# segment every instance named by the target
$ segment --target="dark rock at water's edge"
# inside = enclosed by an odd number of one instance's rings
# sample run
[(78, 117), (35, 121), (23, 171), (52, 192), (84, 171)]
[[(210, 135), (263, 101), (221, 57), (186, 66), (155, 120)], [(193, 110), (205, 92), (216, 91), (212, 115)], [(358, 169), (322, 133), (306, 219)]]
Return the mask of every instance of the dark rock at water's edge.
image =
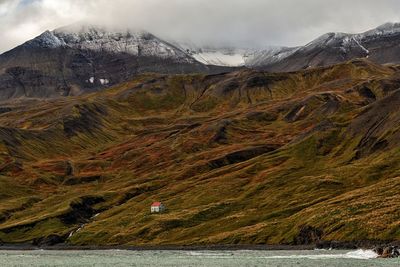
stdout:
[(371, 249), (379, 255), (379, 258), (396, 258), (400, 256), (400, 249), (399, 242), (385, 243), (381, 241), (367, 240), (360, 240), (358, 241), (350, 241), (346, 242), (334, 241), (321, 241), (316, 244), (316, 248), (321, 249), (361, 249), (359, 248), (366, 249)]
[(379, 256), (379, 258), (398, 258), (400, 255), (400, 250), (399, 246), (378, 246), (374, 248), (374, 250)]
[(49, 246), (53, 246), (57, 244), (64, 243), (66, 237), (61, 236), (54, 234), (53, 234), (46, 237), (36, 239), (33, 241), (33, 245), (38, 247)]
[(377, 240), (368, 240), (346, 241), (340, 241), (324, 240), (323, 238), (324, 234), (322, 230), (308, 225), (304, 225), (299, 228), (299, 232), (293, 241), (293, 245), (310, 245), (315, 244), (315, 248), (320, 249), (343, 249), (347, 250), (362, 249), (372, 249), (382, 258), (392, 258), (399, 257), (400, 253), (399, 246), (396, 242), (385, 242)]

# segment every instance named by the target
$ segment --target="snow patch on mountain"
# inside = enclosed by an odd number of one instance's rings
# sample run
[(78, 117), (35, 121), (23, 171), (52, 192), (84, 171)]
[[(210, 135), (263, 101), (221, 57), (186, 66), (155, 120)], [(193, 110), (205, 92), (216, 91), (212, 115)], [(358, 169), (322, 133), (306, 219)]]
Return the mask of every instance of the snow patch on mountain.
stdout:
[(286, 47), (271, 46), (264, 49), (243, 48), (203, 46), (197, 46), (192, 43), (189, 42), (185, 43), (180, 43), (174, 44), (179, 48), (198, 61), (204, 64), (211, 65), (235, 67), (243, 66), (250, 67), (258, 67), (267, 64), (271, 64), (282, 60), (297, 51), (297, 47), (292, 48)]
[(108, 79), (104, 79), (100, 78), (99, 80), (102, 85), (106, 85), (110, 82), (109, 81)]
[(359, 47), (366, 53), (366, 57), (368, 57), (370, 52), (370, 51), (361, 44), (359, 38), (355, 37), (353, 37), (354, 40)]
[(200, 46), (188, 41), (179, 43), (173, 42), (174, 46), (178, 47), (179, 49), (183, 51), (189, 56), (204, 64), (209, 65), (224, 66), (231, 67), (244, 66), (245, 62), (245, 55), (248, 50), (247, 49), (227, 47), (221, 46), (210, 46), (208, 45)]
[(202, 52), (196, 53), (191, 54), (196, 60), (202, 63), (207, 65), (228, 66), (242, 66), (245, 64), (244, 55), (243, 53), (239, 53), (229, 54), (225, 53), (222, 51), (210, 51), (206, 52)]

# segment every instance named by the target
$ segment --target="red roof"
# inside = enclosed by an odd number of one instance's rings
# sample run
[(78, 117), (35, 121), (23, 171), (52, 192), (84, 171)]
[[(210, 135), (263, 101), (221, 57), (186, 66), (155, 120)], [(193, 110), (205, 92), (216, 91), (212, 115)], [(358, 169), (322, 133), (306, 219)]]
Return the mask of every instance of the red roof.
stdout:
[(151, 206), (153, 207), (156, 206), (160, 206), (161, 204), (161, 202), (153, 202)]

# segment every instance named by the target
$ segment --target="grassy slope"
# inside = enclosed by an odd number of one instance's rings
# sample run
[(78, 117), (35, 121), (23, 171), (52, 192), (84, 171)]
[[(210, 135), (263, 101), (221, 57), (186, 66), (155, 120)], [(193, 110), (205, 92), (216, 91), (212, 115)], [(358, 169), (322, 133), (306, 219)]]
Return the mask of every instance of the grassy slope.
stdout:
[[(365, 61), (354, 61), (336, 66), (287, 74), (273, 74), (245, 71), (213, 76), (192, 75), (178, 76), (146, 75), (103, 92), (67, 99), (13, 103), (11, 112), (0, 115), (0, 165), (0, 240), (4, 242), (31, 242), (47, 236), (58, 235), (68, 243), (81, 245), (90, 244), (108, 245), (119, 244), (139, 245), (148, 244), (254, 244), (301, 243), (301, 232), (307, 225), (319, 230), (323, 240), (400, 240), (397, 188), (399, 183), (398, 116), (396, 112), (397, 68), (374, 65)], [(159, 215), (149, 214), (150, 203), (157, 200), (165, 202), (169, 212)], [(70, 232), (78, 229), (84, 223), (83, 228), (68, 238)]]

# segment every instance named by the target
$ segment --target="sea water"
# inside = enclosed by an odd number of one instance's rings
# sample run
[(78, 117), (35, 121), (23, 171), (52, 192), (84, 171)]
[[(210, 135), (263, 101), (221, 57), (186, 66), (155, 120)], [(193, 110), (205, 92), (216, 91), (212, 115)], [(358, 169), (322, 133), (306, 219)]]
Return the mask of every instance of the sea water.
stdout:
[(320, 267), (324, 266), (335, 267), (343, 267), (396, 266), (400, 266), (400, 259), (378, 259), (373, 251), (365, 250), (349, 251), (331, 250), (297, 251), (265, 251), (257, 250), (213, 251), (158, 250), (146, 251), (112, 250), (71, 251), (53, 250), (49, 251), (39, 250), (31, 251), (0, 251), (0, 266), (39, 266), (43, 267), (48, 266), (65, 266), (72, 267), (77, 266), (81, 267), (88, 266), (110, 266), (114, 267), (133, 266), (227, 266), (253, 266), (290, 267), (294, 266), (299, 267)]

